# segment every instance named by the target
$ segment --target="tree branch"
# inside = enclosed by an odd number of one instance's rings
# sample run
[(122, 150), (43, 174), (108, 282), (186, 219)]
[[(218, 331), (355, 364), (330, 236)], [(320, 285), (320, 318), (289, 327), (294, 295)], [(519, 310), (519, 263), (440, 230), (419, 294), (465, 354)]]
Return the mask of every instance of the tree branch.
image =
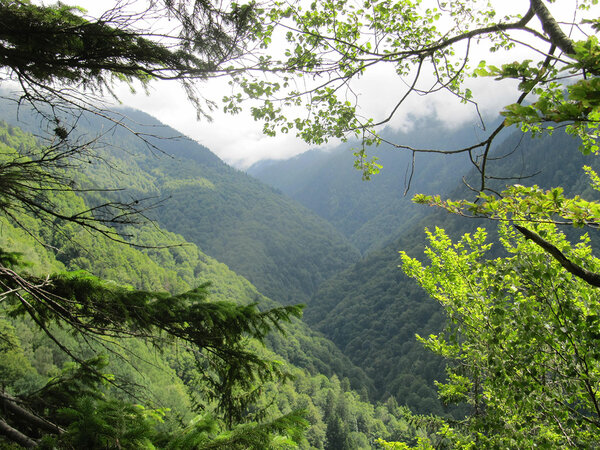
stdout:
[(11, 441), (14, 442), (23, 447), (28, 448), (36, 447), (38, 443), (19, 431), (12, 427), (2, 419), (0, 417), (0, 434), (4, 436)]
[(545, 5), (543, 0), (530, 0), (531, 6), (542, 25), (544, 31), (550, 39), (553, 44), (554, 44), (565, 53), (571, 55), (575, 53), (573, 42), (570, 38), (566, 36), (558, 24)]
[(56, 433), (59, 434), (65, 431), (57, 425), (43, 418), (38, 416), (24, 408), (17, 403), (18, 400), (5, 392), (0, 395), (0, 399), (2, 399), (2, 407), (6, 410), (18, 416), (22, 419), (26, 421), (31, 425), (42, 430), (52, 433)]
[(570, 260), (555, 246), (541, 237), (540, 235), (526, 228), (515, 224), (514, 226), (520, 233), (524, 235), (526, 239), (530, 239), (557, 260), (563, 268), (575, 276), (581, 279), (590, 285), (596, 287), (600, 287), (600, 274), (592, 272), (574, 263)]

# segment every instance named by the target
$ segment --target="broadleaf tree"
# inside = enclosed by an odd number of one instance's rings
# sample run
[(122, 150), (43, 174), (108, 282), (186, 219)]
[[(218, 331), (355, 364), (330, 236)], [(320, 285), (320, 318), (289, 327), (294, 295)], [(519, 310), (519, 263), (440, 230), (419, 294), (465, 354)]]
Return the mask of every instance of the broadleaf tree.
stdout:
[[(378, 131), (404, 109), (411, 95), (431, 96), (446, 90), (459, 101), (477, 107), (475, 93), (469, 89), (469, 78), (506, 79), (516, 80), (514, 98), (500, 112), (504, 121), (470, 146), (456, 149), (413, 148), (400, 142), (386, 142), (401, 151), (467, 154), (479, 175), (472, 187), (477, 199), (442, 200), (440, 196), (416, 196), (416, 202), (438, 206), (451, 213), (495, 220), (499, 225), (500, 244), (507, 257), (491, 258), (483, 229), (453, 244), (441, 229), (430, 234), (429, 266), (403, 255), (403, 268), (446, 308), (449, 323), (445, 333), (420, 338), (428, 348), (449, 359), (448, 381), (439, 383), (440, 396), (447, 402), (467, 402), (473, 410), (464, 421), (440, 426), (436, 445), (454, 448), (592, 448), (598, 446), (599, 408), (597, 389), (599, 356), (595, 348), (600, 270), (587, 235), (573, 245), (557, 227), (566, 226), (597, 228), (600, 221), (599, 202), (579, 196), (567, 197), (560, 186), (545, 191), (536, 186), (508, 185), (511, 179), (493, 171), (492, 145), (503, 129), (515, 125), (534, 135), (552, 132), (559, 127), (580, 138), (583, 154), (598, 153), (597, 132), (599, 123), (598, 22), (597, 2), (555, 2), (536, 0), (515, 3), (507, 15), (496, 14), (503, 2), (448, 1), (430, 2), (402, 1), (275, 3), (265, 10), (271, 22), (254, 25), (266, 44), (279, 35), (290, 44), (282, 55), (265, 59), (263, 68), (282, 77), (268, 82), (242, 74), (236, 78), (242, 91), (225, 99), (227, 110), (237, 114), (247, 100), (253, 100), (252, 113), (269, 135), (294, 130), (309, 143), (320, 144), (330, 138), (359, 139), (356, 164), (367, 179), (381, 167), (367, 155), (368, 146), (385, 142)], [(373, 118), (360, 109), (359, 78), (381, 66), (390, 67), (407, 88), (395, 97), (386, 94), (381, 103), (382, 116)], [(483, 46), (493, 53), (494, 65), (485, 61), (477, 49)], [(598, 175), (587, 166), (592, 188), (598, 190)], [(380, 443), (391, 448), (408, 448), (404, 443)], [(432, 443), (424, 438), (418, 448), (431, 448)]]
[[(403, 253), (403, 270), (418, 281), (432, 297), (441, 303), (449, 318), (448, 330), (437, 335), (419, 337), (426, 347), (448, 359), (448, 381), (438, 384), (441, 398), (448, 403), (468, 402), (472, 412), (464, 422), (441, 427), (439, 432), (460, 448), (592, 448), (597, 447), (600, 424), (600, 396), (598, 392), (600, 357), (597, 350), (599, 302), (596, 293), (597, 288), (571, 273), (534, 241), (527, 239), (506, 222), (500, 226), (500, 242), (508, 256), (492, 259), (488, 254), (491, 246), (483, 229), (465, 236), (454, 244), (441, 228), (429, 233), (429, 246), (425, 252), (429, 261), (427, 267)], [(534, 230), (590, 270), (596, 272), (600, 269), (598, 259), (592, 255), (587, 234), (573, 246), (554, 224), (534, 224)]]
[[(249, 71), (233, 77), (240, 90), (224, 99), (227, 112), (239, 113), (249, 99), (252, 116), (264, 123), (264, 132), (270, 135), (295, 131), (299, 137), (312, 144), (321, 144), (332, 138), (358, 139), (356, 164), (368, 179), (380, 166), (368, 156), (368, 146), (384, 142), (401, 150), (412, 152), (467, 153), (481, 177), (474, 189), (485, 190), (489, 178), (503, 175), (490, 173), (488, 162), (492, 143), (503, 129), (516, 123), (533, 132), (551, 131), (557, 122), (583, 139), (583, 152), (594, 151), (597, 116), (598, 61), (597, 18), (594, 14), (595, 0), (560, 2), (537, 0), (511, 3), (505, 15), (497, 10), (507, 10), (507, 2), (465, 0), (436, 2), (405, 0), (397, 2), (344, 0), (304, 2), (271, 2), (263, 6), (253, 27), (254, 36), (266, 47), (277, 41), (284, 50), (267, 55), (260, 62), (263, 70), (271, 75), (267, 80)], [(402, 142), (390, 142), (380, 134), (381, 128), (406, 111), (412, 97), (429, 97), (449, 93), (459, 103), (470, 104), (479, 115), (477, 92), (468, 84), (470, 78), (490, 77), (518, 81), (513, 102), (508, 101), (502, 113), (506, 118), (499, 126), (479, 133), (483, 138), (464, 148), (414, 148)], [(375, 112), (361, 107), (365, 96), (361, 91), (360, 79), (371, 74), (376, 83), (389, 82)], [(495, 63), (486, 63), (486, 53)]]

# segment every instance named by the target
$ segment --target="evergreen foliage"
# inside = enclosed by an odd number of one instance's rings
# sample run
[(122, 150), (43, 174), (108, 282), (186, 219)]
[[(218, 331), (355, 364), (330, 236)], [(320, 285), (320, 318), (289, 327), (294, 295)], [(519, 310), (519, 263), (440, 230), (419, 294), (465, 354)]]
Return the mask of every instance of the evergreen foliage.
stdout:
[[(3, 0), (0, 4), (3, 26), (0, 36), (0, 63), (5, 69), (9, 79), (18, 83), (22, 90), (19, 102), (28, 103), (50, 122), (53, 135), (62, 140), (68, 137), (70, 126), (61, 115), (66, 112), (78, 116), (82, 109), (103, 115), (103, 94), (114, 95), (113, 86), (115, 82), (125, 82), (133, 89), (136, 81), (145, 88), (154, 80), (176, 80), (182, 84), (190, 101), (196, 108), (199, 116), (205, 115), (212, 105), (206, 103), (198, 91), (198, 81), (226, 72), (226, 67), (250, 52), (247, 48), (248, 21), (254, 14), (252, 5), (233, 4), (226, 8), (200, 1), (184, 2), (161, 1), (153, 3), (140, 12), (135, 5), (128, 3), (115, 4), (98, 18), (89, 17), (83, 9), (58, 3), (54, 5), (38, 5), (27, 0), (13, 1)], [(156, 22), (168, 16), (177, 23), (172, 33), (164, 32)]]
[(214, 64), (209, 65), (192, 55), (174, 51), (133, 31), (115, 27), (105, 21), (90, 21), (83, 18), (78, 8), (60, 4), (48, 6), (40, 6), (25, 0), (18, 2), (3, 1), (0, 5), (4, 26), (0, 36), (2, 65), (9, 68), (19, 79), (40, 85), (60, 80), (64, 84), (83, 85), (90, 89), (105, 89), (110, 86), (113, 77), (119, 77), (130, 82), (134, 79), (146, 81), (154, 77), (167, 77), (169, 72), (191, 72), (197, 75), (214, 68)]
[[(206, 303), (206, 290), (202, 288), (176, 296), (125, 289), (81, 273), (57, 275), (42, 279), (18, 275), (14, 267), (2, 266), (3, 312), (11, 317), (25, 317), (31, 320), (62, 352), (80, 365), (87, 377), (77, 376), (77, 385), (70, 384), (71, 388), (103, 381), (132, 393), (130, 389), (122, 386), (120, 381), (99, 371), (95, 363), (83, 359), (72, 346), (54, 331), (55, 327), (65, 328), (78, 339), (109, 349), (117, 341), (134, 337), (163, 349), (174, 339), (190, 344), (202, 386), (204, 402), (215, 402), (215, 411), (222, 414), (228, 428), (245, 419), (248, 406), (256, 401), (260, 392), (255, 386), (275, 377), (279, 379), (286, 376), (277, 363), (271, 362), (247, 348), (246, 338), (262, 340), (273, 326), (280, 327), (279, 322), (299, 313), (299, 307), (289, 307), (259, 312), (254, 304), (239, 306), (229, 302)], [(105, 438), (125, 442), (131, 432), (133, 441), (151, 429), (139, 416), (131, 416), (131, 423), (122, 423), (117, 427), (112, 421), (124, 416), (129, 417), (137, 410), (130, 404), (109, 400), (93, 406), (81, 388), (72, 390), (66, 401), (53, 401), (48, 389), (64, 388), (64, 383), (59, 380), (47, 383), (43, 397), (44, 405), (64, 405), (61, 423), (70, 424), (63, 438), (68, 440), (72, 434), (79, 436), (72, 444), (76, 446), (87, 442), (88, 448), (99, 448), (106, 445), (94, 439), (103, 439), (104, 430), (120, 430), (125, 434), (110, 435)], [(6, 364), (3, 383), (16, 384), (15, 372)], [(19, 351), (10, 346), (9, 355), (13, 361), (19, 357)], [(36, 413), (43, 417), (53, 417), (45, 406)], [(16, 430), (20, 424), (7, 418), (6, 426)], [(14, 399), (5, 395), (4, 402), (14, 403)], [(133, 424), (138, 422), (142, 428), (138, 430)], [(261, 431), (262, 441), (267, 432)], [(33, 408), (28, 401), (24, 403)]]

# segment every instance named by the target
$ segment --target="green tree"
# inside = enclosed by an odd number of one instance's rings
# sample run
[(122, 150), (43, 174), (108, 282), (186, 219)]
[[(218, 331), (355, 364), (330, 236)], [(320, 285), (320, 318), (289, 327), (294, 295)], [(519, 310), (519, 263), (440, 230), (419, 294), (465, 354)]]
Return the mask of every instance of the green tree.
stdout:
[[(479, 112), (474, 94), (466, 84), (469, 77), (490, 77), (520, 81), (513, 104), (507, 106), (502, 113), (507, 119), (497, 127), (485, 132), (486, 137), (461, 149), (414, 148), (399, 142), (388, 142), (392, 146), (411, 152), (467, 153), (480, 176), (477, 190), (484, 190), (489, 179), (500, 175), (489, 172), (488, 157), (492, 143), (502, 129), (512, 124), (519, 124), (534, 131), (551, 130), (556, 122), (566, 124), (568, 131), (581, 137), (588, 151), (596, 149), (594, 142), (598, 116), (598, 41), (596, 36), (598, 21), (593, 11), (596, 1), (568, 2), (570, 10), (555, 17), (552, 2), (541, 0), (520, 1), (506, 16), (496, 12), (505, 2), (465, 0), (430, 3), (417, 0), (387, 1), (322, 0), (310, 4), (277, 2), (263, 10), (264, 20), (253, 25), (254, 36), (265, 46), (282, 35), (288, 44), (283, 53), (264, 58), (261, 69), (281, 75), (279, 79), (264, 80), (251, 73), (242, 73), (235, 77), (241, 91), (227, 98), (226, 109), (233, 113), (239, 112), (246, 99), (260, 100), (251, 107), (252, 116), (264, 122), (264, 132), (270, 135), (295, 129), (298, 136), (312, 144), (320, 144), (331, 138), (358, 138), (362, 143), (356, 154), (356, 165), (367, 178), (381, 167), (367, 156), (367, 145), (387, 142), (380, 132), (382, 127), (403, 110), (403, 106), (411, 96), (431, 96), (447, 91), (460, 102), (470, 104)], [(406, 90), (394, 89), (378, 106), (381, 117), (368, 117), (360, 107), (360, 88), (356, 83), (359, 78), (379, 70), (398, 75), (397, 85), (406, 85)], [(489, 64), (477, 54), (482, 49), (495, 53), (494, 58), (502, 62), (496, 66)], [(526, 55), (514, 63), (514, 51), (522, 52)], [(302, 106), (296, 116), (292, 106)]]
[[(97, 103), (105, 93), (111, 94), (113, 83), (121, 81), (131, 84), (138, 81), (144, 87), (154, 80), (176, 80), (183, 83), (189, 98), (197, 107), (200, 115), (204, 110), (196, 82), (217, 75), (236, 60), (247, 53), (248, 20), (254, 15), (252, 4), (233, 3), (227, 8), (208, 2), (199, 1), (179, 2), (166, 1), (154, 2), (142, 11), (139, 5), (120, 3), (95, 18), (86, 15), (84, 9), (59, 3), (49, 6), (35, 4), (27, 0), (12, 1), (4, 0), (0, 3), (3, 24), (0, 40), (1, 65), (7, 70), (9, 80), (15, 80), (23, 90), (19, 101), (30, 102), (34, 107), (45, 103), (53, 106), (51, 110), (37, 110), (55, 122), (53, 130), (57, 138), (64, 139), (69, 131), (61, 126), (59, 113), (72, 108), (102, 112)], [(177, 25), (171, 34), (167, 34), (157, 25), (157, 21), (166, 17), (176, 20)]]
[[(229, 301), (209, 302), (205, 285), (179, 295), (136, 290), (100, 280), (85, 273), (65, 273), (39, 278), (26, 271), (17, 254), (1, 250), (0, 255), (0, 304), (3, 316), (24, 317), (76, 364), (70, 375), (53, 379), (41, 390), (43, 398), (29, 391), (16, 397), (9, 391), (0, 393), (4, 408), (0, 418), (0, 433), (9, 440), (26, 447), (37, 445), (115, 448), (148, 448), (156, 437), (146, 415), (128, 401), (103, 397), (102, 383), (123, 389), (132, 399), (137, 394), (104, 371), (99, 357), (84, 358), (73, 349), (70, 340), (61, 329), (88, 343), (95, 343), (100, 347), (129, 338), (141, 339), (159, 348), (175, 340), (189, 347), (205, 390), (201, 394), (207, 404), (213, 403), (220, 418), (211, 419), (213, 432), (206, 434), (202, 445), (225, 448), (264, 448), (274, 441), (297, 440), (305, 422), (296, 412), (257, 425), (260, 414), (248, 415), (248, 407), (258, 398), (262, 382), (286, 376), (278, 363), (259, 356), (248, 344), (252, 340), (263, 341), (268, 332), (301, 312), (299, 307), (276, 308), (260, 311), (255, 304), (237, 305)], [(49, 229), (40, 232), (49, 236), (49, 230), (78, 227), (124, 243), (123, 227), (142, 221), (144, 208), (136, 200), (130, 203), (108, 201), (74, 210), (70, 201), (78, 188), (77, 165), (92, 163), (96, 155), (92, 150), (96, 137), (75, 137), (71, 133), (82, 110), (105, 116), (101, 99), (117, 81), (145, 87), (153, 80), (179, 80), (201, 116), (206, 110), (194, 82), (214, 75), (244, 54), (248, 20), (254, 8), (234, 3), (227, 11), (207, 2), (156, 2), (144, 11), (133, 11), (123, 2), (97, 19), (87, 18), (81, 9), (60, 4), (47, 6), (24, 1), (0, 0), (0, 64), (10, 80), (22, 88), (18, 102), (28, 104), (44, 119), (49, 131), (45, 145), (3, 146), (0, 158), (0, 212), (33, 235), (27, 225), (36, 219)], [(22, 355), (10, 328), (1, 324), (3, 388), (29, 367), (17, 364)], [(178, 20), (177, 35), (165, 36), (145, 25), (167, 15)], [(112, 123), (124, 127), (117, 117)], [(182, 431), (197, 435), (197, 429)], [(144, 135), (137, 136), (151, 146)]]
[[(462, 425), (442, 429), (439, 433), (453, 436), (460, 445), (473, 445), (477, 448), (523, 448), (539, 446), (553, 448), (592, 448), (599, 445), (600, 399), (597, 389), (600, 378), (600, 356), (597, 347), (600, 308), (594, 287), (564, 269), (559, 262), (533, 241), (524, 237), (510, 225), (501, 224), (500, 240), (507, 256), (491, 259), (483, 228), (454, 244), (441, 229), (428, 233), (430, 245), (426, 252), (429, 262), (427, 267), (403, 253), (403, 269), (423, 286), (429, 294), (445, 307), (450, 323), (445, 333), (419, 338), (428, 348), (449, 360), (448, 382), (438, 384), (441, 398), (447, 402), (468, 402), (472, 412)], [(598, 272), (600, 261), (592, 255), (587, 234), (574, 246), (551, 224), (535, 224), (533, 229), (588, 269)]]
[[(140, 394), (102, 370), (97, 358), (83, 359), (58, 329), (63, 329), (90, 344), (97, 343), (97, 347), (108, 349), (111, 343), (134, 338), (141, 339), (159, 349), (166, 348), (175, 340), (191, 347), (196, 369), (201, 378), (199, 395), (206, 404), (214, 403), (216, 412), (223, 418), (223, 429), (234, 429), (235, 425), (261, 415), (248, 415), (248, 409), (258, 398), (261, 384), (272, 379), (283, 379), (287, 376), (278, 363), (261, 357), (249, 347), (249, 338), (263, 341), (269, 331), (301, 312), (299, 307), (275, 308), (260, 312), (255, 304), (240, 306), (228, 301), (208, 302), (206, 285), (179, 295), (136, 290), (100, 280), (85, 273), (64, 273), (41, 279), (20, 273), (17, 255), (3, 253), (3, 264), (0, 269), (2, 313), (14, 317), (26, 317), (79, 367), (79, 375), (51, 381), (43, 390), (33, 394), (26, 390), (18, 400), (8, 393), (1, 393), (7, 414), (0, 417), (0, 430), (5, 437), (28, 447), (37, 440), (27, 434), (34, 430), (33, 437), (49, 433), (63, 435), (60, 439), (91, 440), (84, 431), (98, 427), (116, 432), (109, 439), (124, 440), (133, 427), (128, 425), (112, 423), (122, 415), (131, 416), (131, 424), (139, 423), (142, 437), (152, 428), (129, 402), (102, 400), (101, 383), (114, 386), (133, 398), (140, 398)], [(16, 376), (27, 370), (28, 364), (16, 365), (23, 357), (8, 328), (2, 329), (3, 355), (2, 383), (13, 389)], [(289, 414), (286, 418), (276, 419), (268, 430), (285, 430), (286, 425), (302, 429), (304, 422), (297, 414)], [(257, 428), (257, 435), (252, 434), (252, 428), (246, 427), (244, 434), (249, 443), (254, 436), (262, 443), (272, 436), (262, 428)], [(54, 422), (54, 413), (61, 407), (69, 409), (58, 422)], [(82, 399), (90, 395), (90, 401)], [(91, 405), (94, 397), (97, 405)]]

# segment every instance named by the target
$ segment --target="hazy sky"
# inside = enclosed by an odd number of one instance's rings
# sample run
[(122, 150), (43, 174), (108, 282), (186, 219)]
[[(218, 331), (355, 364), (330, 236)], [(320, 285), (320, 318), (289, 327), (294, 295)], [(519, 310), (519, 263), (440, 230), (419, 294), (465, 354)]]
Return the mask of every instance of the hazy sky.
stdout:
[[(150, 92), (148, 96), (141, 91), (133, 96), (126, 87), (118, 90), (118, 95), (123, 104), (139, 109), (148, 113), (209, 148), (225, 161), (237, 167), (244, 168), (261, 159), (284, 159), (307, 150), (311, 148), (293, 133), (271, 137), (262, 134), (262, 123), (254, 121), (246, 111), (234, 116), (223, 113), (219, 110), (212, 112), (213, 121), (209, 123), (206, 119), (197, 120), (195, 110), (187, 100), (185, 94), (176, 83), (156, 83), (150, 86)], [(415, 96), (405, 103), (402, 111), (391, 124), (395, 128), (410, 127), (412, 118), (434, 115), (440, 119), (449, 127), (454, 127), (478, 122), (473, 107), (458, 104), (455, 98), (447, 94), (427, 98)], [(374, 116), (381, 117), (379, 109), (383, 99), (389, 98), (391, 92), (395, 91), (394, 86), (400, 82), (391, 74), (381, 73), (368, 75), (363, 81), (361, 104), (365, 111), (372, 111)], [(488, 80), (484, 81), (474, 80), (472, 84), (480, 86), (487, 94), (479, 100), (480, 109), (485, 113), (491, 114), (499, 110), (502, 106), (515, 100), (515, 82), (494, 83), (492, 90)], [(217, 80), (209, 80), (201, 86), (207, 97), (219, 93), (212, 99), (219, 100), (228, 88)], [(332, 145), (339, 143), (333, 140)]]
[[(195, 111), (176, 82), (158, 82), (150, 85), (148, 96), (140, 89), (136, 95), (130, 94), (128, 86), (117, 87), (116, 91), (123, 104), (137, 108), (148, 113), (206, 146), (228, 163), (243, 168), (261, 159), (274, 158), (287, 158), (310, 148), (292, 133), (274, 138), (262, 135), (262, 123), (254, 122), (247, 111), (235, 116), (227, 115), (218, 110), (212, 114), (214, 120), (210, 122), (205, 120), (197, 121)], [(473, 108), (461, 105), (451, 95), (439, 95), (432, 97), (411, 97), (391, 124), (394, 128), (411, 126), (409, 114), (413, 117), (435, 115), (450, 127), (459, 126), (477, 122)], [(391, 106), (384, 102), (400, 92), (405, 87), (394, 73), (378, 70), (365, 76), (360, 83), (361, 105), (365, 114), (380, 119)], [(483, 112), (492, 114), (508, 103), (514, 102), (516, 98), (515, 83), (511, 81), (496, 82), (489, 80), (478, 79), (469, 81)], [(201, 92), (210, 99), (218, 101), (230, 90), (225, 80), (211, 80), (201, 84)], [(527, 2), (520, 0), (503, 0), (500, 4), (503, 8), (526, 11)], [(91, 3), (79, 2), (92, 13), (114, 2), (98, 1)], [(523, 57), (514, 51), (508, 56), (518, 60)], [(561, 0), (562, 6), (572, 6), (575, 2)], [(492, 57), (482, 53), (481, 57), (491, 62)]]

